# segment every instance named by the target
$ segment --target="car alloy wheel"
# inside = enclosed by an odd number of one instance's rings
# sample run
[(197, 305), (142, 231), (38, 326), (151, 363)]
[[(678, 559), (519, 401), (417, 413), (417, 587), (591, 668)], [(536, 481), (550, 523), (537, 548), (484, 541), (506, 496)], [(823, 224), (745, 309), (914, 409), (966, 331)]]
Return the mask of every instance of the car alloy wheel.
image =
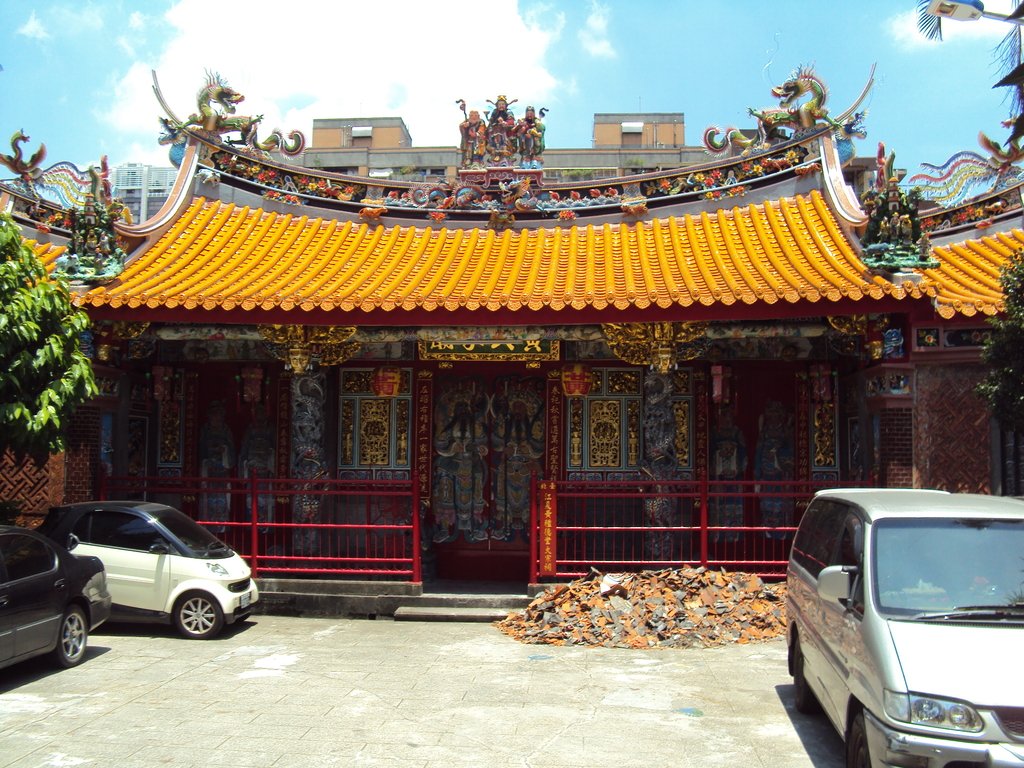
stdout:
[(189, 592), (179, 598), (174, 611), (174, 622), (179, 632), (186, 637), (194, 639), (208, 639), (216, 636), (224, 626), (224, 619), (223, 612), (217, 601), (207, 594), (202, 592)]
[(78, 665), (83, 660), (88, 638), (88, 626), (84, 611), (77, 604), (67, 607), (61, 622), (57, 646), (54, 650), (54, 656), (58, 664), (64, 668), (68, 668)]

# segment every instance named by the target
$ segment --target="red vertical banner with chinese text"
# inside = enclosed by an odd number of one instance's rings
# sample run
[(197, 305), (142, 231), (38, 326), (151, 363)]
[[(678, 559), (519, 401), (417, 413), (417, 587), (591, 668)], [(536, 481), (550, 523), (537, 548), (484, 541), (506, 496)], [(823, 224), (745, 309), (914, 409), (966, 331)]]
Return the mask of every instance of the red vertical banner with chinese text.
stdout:
[(540, 538), (539, 555), (539, 576), (556, 576), (557, 565), (556, 552), (557, 516), (556, 483), (551, 481), (546, 481), (539, 484), (540, 496), (539, 534)]
[(563, 442), (563, 407), (564, 399), (560, 381), (549, 377), (547, 384), (547, 413), (546, 480), (559, 480), (562, 472)]
[(432, 372), (420, 370), (417, 375), (415, 410), (415, 456), (416, 476), (421, 514), (430, 509), (432, 488), (432, 435), (433, 381)]

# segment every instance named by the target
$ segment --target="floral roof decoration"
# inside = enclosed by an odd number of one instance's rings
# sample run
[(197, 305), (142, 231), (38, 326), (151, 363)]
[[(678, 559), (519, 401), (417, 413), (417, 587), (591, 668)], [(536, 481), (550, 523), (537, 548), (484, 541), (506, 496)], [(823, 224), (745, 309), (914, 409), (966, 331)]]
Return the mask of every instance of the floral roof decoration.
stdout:
[(498, 213), (527, 212), (564, 220), (561, 211), (617, 206), (627, 213), (639, 211), (638, 206), (653, 200), (678, 198), (719, 199), (744, 196), (753, 186), (771, 182), (784, 173), (803, 175), (820, 171), (820, 163), (808, 161), (809, 149), (799, 144), (786, 146), (759, 156), (655, 178), (638, 176), (623, 184), (594, 187), (579, 184), (550, 187), (523, 183), (529, 176), (518, 177), (512, 170), (508, 182), (500, 182), (494, 188), (452, 179), (416, 184), (393, 183), (370, 187), (351, 178), (336, 174), (316, 173), (304, 168), (302, 174), (255, 157), (243, 156), (231, 151), (213, 151), (207, 161), (215, 171), (270, 189), (312, 200), (321, 199), (396, 209), (421, 209), (425, 211)]
[(951, 208), (941, 209), (920, 219), (922, 232), (937, 233), (972, 224), (975, 228), (983, 229), (990, 225), (993, 219), (1021, 209), (1021, 192), (1024, 187), (1023, 181), (1012, 188), (974, 199), (969, 202)]

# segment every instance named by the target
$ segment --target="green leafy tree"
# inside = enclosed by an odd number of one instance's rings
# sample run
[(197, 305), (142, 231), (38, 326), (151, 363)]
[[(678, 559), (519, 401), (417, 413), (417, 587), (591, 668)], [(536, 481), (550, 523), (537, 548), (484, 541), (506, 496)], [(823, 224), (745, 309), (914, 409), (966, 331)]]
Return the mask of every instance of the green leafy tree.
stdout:
[(90, 363), (80, 348), (80, 334), (89, 328), (89, 319), (84, 312), (73, 307), (67, 285), (62, 278), (47, 276), (43, 266), (23, 241), (20, 230), (7, 214), (0, 216), (0, 450), (10, 448), (19, 456), (30, 456), (40, 459), (64, 449), (66, 420), (76, 408), (98, 392)]
[(1024, 250), (1018, 250), (1006, 261), (1001, 271), (1001, 282), (1004, 295), (1005, 314), (989, 321), (993, 331), (983, 347), (982, 360), (991, 367), (986, 377), (977, 387), (977, 393), (986, 400), (994, 416), (1005, 430), (1024, 431)]

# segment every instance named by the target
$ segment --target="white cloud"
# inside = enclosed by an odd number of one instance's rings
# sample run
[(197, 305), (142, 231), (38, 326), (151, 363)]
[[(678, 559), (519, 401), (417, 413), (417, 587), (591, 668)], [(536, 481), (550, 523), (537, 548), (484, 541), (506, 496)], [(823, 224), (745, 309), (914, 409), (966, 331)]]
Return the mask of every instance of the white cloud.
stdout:
[(608, 37), (608, 31), (610, 11), (594, 0), (591, 3), (591, 8), (583, 27), (578, 34), (580, 42), (586, 52), (597, 58), (615, 58), (617, 54)]
[[(550, 46), (561, 32), (565, 17), (553, 12), (521, 18), (514, 0), (448, 0), (440, 6), (413, 0), (394, 0), (388, 6), (387, 26), (382, 26), (379, 6), (315, 0), (304, 4), (302, 17), (330, 35), (281, 34), (268, 41), (265, 20), (255, 13), (233, 16), (231, 33), (210, 44), (209, 28), (194, 22), (208, 11), (208, 0), (181, 0), (171, 7), (162, 21), (171, 35), (151, 61), (136, 61), (122, 79), (111, 88), (111, 102), (95, 109), (99, 120), (140, 140), (148, 133), (155, 144), (161, 110), (153, 95), (150, 69), (156, 70), (163, 95), (180, 120), (196, 110), (196, 95), (205, 81), (204, 67), (221, 73), (232, 87), (246, 96), (237, 114), (264, 114), (262, 137), (274, 128), (303, 131), (310, 140), (313, 118), (388, 116), (403, 116), (416, 146), (452, 146), (458, 143), (458, 124), (463, 117), (454, 102), (465, 98), (468, 107), (486, 110), (499, 93), (518, 100), (517, 113), (528, 104), (552, 106), (560, 84), (543, 63)], [(491, 41), (483, 52), (469, 43), (488, 39), (480, 30), (500, 30), (502, 40), (516, 40), (514, 48), (503, 60), (500, 46)], [(263, 55), (253, 56), (254, 40), (267, 47)]]
[(49, 38), (49, 34), (36, 15), (35, 11), (32, 11), (29, 18), (24, 25), (18, 28), (17, 33), (33, 39), (40, 40), (45, 40)]
[(564, 93), (569, 97), (575, 98), (580, 95), (581, 90), (576, 76), (572, 76), (568, 80), (561, 82), (561, 87)]
[(91, 4), (77, 5), (60, 6), (50, 13), (52, 27), (56, 33), (69, 35), (82, 34), (89, 34), (102, 30), (104, 26), (103, 11), (99, 6)]
[(119, 49), (129, 58), (135, 58), (136, 53), (131, 41), (126, 36), (117, 36), (116, 43)]
[(525, 8), (522, 13), (523, 23), (535, 33), (548, 35), (549, 44), (559, 39), (565, 27), (566, 19), (564, 12), (558, 10), (554, 7), (545, 3), (540, 3), (529, 8)]
[(128, 24), (129, 28), (136, 31), (141, 30), (145, 27), (145, 16), (141, 13), (137, 11), (131, 13), (129, 17)]
[(33, 9), (28, 20), (17, 29), (17, 33), (36, 40), (47, 40), (53, 37), (65, 37), (77, 35), (90, 35), (101, 31), (104, 25), (102, 8), (91, 3), (83, 6), (73, 5), (57, 6), (47, 11), (45, 24)]

